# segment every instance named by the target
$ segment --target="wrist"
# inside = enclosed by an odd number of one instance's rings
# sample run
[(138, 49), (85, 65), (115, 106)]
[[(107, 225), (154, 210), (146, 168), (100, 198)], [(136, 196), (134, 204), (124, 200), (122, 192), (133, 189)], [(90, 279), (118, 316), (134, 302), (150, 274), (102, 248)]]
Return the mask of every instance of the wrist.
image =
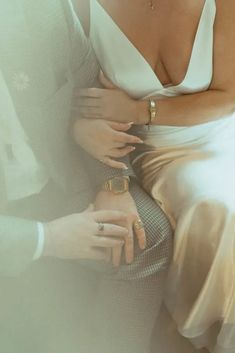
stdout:
[(149, 102), (146, 100), (139, 100), (141, 101), (137, 101), (136, 108), (137, 108), (136, 111), (137, 120), (136, 123), (138, 125), (147, 125), (149, 122)]

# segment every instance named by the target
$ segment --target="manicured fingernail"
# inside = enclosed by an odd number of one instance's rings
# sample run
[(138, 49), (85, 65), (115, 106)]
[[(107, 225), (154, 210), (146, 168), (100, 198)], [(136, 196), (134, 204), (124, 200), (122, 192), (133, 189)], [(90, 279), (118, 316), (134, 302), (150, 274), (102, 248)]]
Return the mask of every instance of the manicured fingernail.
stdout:
[(144, 141), (140, 139), (139, 138), (138, 143), (143, 144), (144, 142)]
[(128, 170), (128, 168), (125, 164), (123, 167), (124, 170)]
[(132, 151), (136, 150), (136, 146), (135, 148), (134, 146), (130, 148), (131, 150)]
[(128, 125), (133, 125), (135, 123), (133, 122), (129, 122)]

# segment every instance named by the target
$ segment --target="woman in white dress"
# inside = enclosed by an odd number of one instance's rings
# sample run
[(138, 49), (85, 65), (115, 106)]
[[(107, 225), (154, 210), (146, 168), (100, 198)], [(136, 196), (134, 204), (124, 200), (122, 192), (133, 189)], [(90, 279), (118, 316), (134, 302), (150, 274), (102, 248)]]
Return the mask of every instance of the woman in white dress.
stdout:
[(144, 140), (144, 144), (137, 147), (133, 162), (142, 184), (160, 205), (169, 218), (175, 230), (175, 247), (166, 290), (166, 304), (182, 335), (191, 339), (198, 348), (204, 346), (212, 353), (235, 353), (235, 163), (235, 0), (140, 0), (128, 1), (106, 0), (90, 0), (90, 17), (86, 1), (79, 0), (84, 26), (89, 35), (105, 76), (100, 77), (105, 89), (80, 90), (80, 104), (83, 117), (134, 123), (133, 131)]

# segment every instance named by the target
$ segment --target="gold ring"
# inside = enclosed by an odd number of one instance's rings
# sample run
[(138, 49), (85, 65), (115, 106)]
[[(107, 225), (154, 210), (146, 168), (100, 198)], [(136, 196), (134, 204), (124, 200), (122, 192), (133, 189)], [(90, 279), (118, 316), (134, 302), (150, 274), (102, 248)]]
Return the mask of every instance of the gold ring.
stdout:
[(141, 219), (139, 219), (134, 222), (134, 227), (136, 230), (140, 230), (144, 228), (144, 224)]
[(99, 222), (98, 225), (98, 230), (99, 232), (103, 232), (105, 227), (103, 223)]

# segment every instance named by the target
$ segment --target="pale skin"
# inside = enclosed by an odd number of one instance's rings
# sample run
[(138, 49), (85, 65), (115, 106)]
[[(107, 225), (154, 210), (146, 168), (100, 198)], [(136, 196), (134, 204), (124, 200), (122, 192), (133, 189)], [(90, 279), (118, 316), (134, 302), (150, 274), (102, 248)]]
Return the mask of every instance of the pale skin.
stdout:
[[(139, 51), (150, 65), (163, 85), (171, 83), (175, 85), (179, 84), (185, 76), (190, 59), (193, 43), (199, 20), (205, 0), (194, 1), (190, 0), (168, 0), (155, 0), (156, 8), (154, 12), (148, 11), (145, 0), (139, 0), (126, 2), (114, 0), (99, 0), (101, 4)], [(235, 14), (235, 4), (233, 0), (216, 0), (217, 11), (214, 30), (213, 75), (212, 81), (208, 90), (198, 93), (157, 100), (158, 112), (155, 124), (160, 125), (183, 126), (191, 126), (223, 118), (235, 111), (235, 87), (234, 83), (235, 71), (235, 26), (234, 22)], [(148, 123), (149, 118), (148, 109), (148, 102), (135, 100), (116, 87), (112, 87), (110, 82), (105, 78), (100, 78), (106, 89), (91, 89), (80, 92), (80, 101), (83, 106), (83, 113), (86, 118), (95, 118), (123, 122), (133, 122), (140, 125)], [(96, 108), (92, 105), (96, 98)], [(123, 109), (120, 115), (120, 105)]]

